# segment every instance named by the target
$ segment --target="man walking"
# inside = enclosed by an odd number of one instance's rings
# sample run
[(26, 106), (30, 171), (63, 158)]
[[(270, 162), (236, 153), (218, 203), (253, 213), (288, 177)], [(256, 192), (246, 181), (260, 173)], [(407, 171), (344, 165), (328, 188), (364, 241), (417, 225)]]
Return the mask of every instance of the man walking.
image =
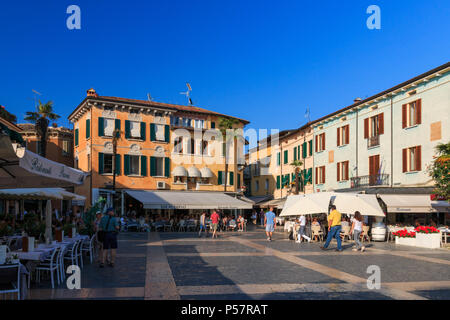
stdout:
[(208, 236), (208, 231), (206, 225), (206, 214), (207, 213), (203, 212), (200, 218), (200, 224), (199, 237), (201, 237), (201, 233), (203, 229), (206, 233), (206, 236)]
[(109, 266), (114, 267), (117, 245), (117, 233), (120, 227), (118, 220), (114, 216), (114, 209), (110, 207), (107, 211), (107, 215), (103, 216), (100, 222), (99, 226), (99, 230), (103, 232), (103, 253), (100, 265), (102, 269), (104, 266), (105, 258), (106, 260), (109, 252), (109, 256), (110, 254)]
[(321, 249), (325, 251), (328, 247), (333, 237), (336, 238), (337, 242), (337, 247), (336, 251), (341, 252), (342, 250), (340, 233), (341, 231), (341, 214), (340, 212), (336, 210), (336, 206), (332, 205), (331, 208), (332, 210), (328, 218), (328, 232), (327, 239), (325, 244)]
[(218, 237), (216, 233), (217, 231), (219, 220), (220, 218), (216, 211), (214, 211), (211, 216), (211, 226), (213, 231), (212, 238), (216, 237), (216, 238)]
[(296, 243), (300, 243), (302, 241), (302, 237), (306, 239), (309, 243), (311, 240), (311, 238), (307, 237), (305, 233), (306, 225), (306, 219), (304, 215), (301, 215), (299, 219), (300, 228), (299, 229), (298, 238), (296, 242)]
[(264, 219), (264, 225), (266, 229), (267, 240), (270, 241), (272, 241), (272, 236), (274, 231), (275, 221), (275, 214), (273, 211), (273, 207), (270, 207), (270, 211), (266, 212)]

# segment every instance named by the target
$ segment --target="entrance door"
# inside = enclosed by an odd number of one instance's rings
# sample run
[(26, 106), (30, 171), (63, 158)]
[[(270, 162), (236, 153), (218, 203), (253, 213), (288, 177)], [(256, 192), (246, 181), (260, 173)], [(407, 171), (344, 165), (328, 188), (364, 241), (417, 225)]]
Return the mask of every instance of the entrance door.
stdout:
[(377, 155), (369, 157), (369, 185), (376, 185), (378, 180), (379, 174), (380, 165), (379, 160), (379, 155)]

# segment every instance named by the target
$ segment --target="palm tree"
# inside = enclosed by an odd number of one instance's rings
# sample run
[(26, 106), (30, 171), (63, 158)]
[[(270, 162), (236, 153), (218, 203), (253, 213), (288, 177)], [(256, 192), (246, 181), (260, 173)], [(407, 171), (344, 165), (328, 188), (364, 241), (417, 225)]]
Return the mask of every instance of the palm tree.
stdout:
[(446, 143), (447, 144), (442, 143), (438, 144), (435, 148), (437, 155), (438, 156), (434, 156), (434, 160), (431, 165), (428, 169), (430, 175), (433, 179), (435, 183), (435, 191), (439, 196), (448, 201), (450, 201), (450, 142)]
[(26, 114), (27, 116), (23, 119), (35, 124), (35, 129), (41, 145), (40, 154), (42, 157), (46, 157), (47, 135), (47, 131), (49, 124), (50, 120), (56, 120), (61, 117), (53, 112), (53, 103), (54, 102), (50, 101), (44, 104), (39, 100), (39, 104), (36, 107), (36, 111), (27, 111)]
[[(228, 176), (228, 162), (227, 155), (228, 145), (230, 142), (232, 138), (235, 146), (236, 144), (236, 135), (234, 134), (231, 136), (227, 136), (227, 130), (232, 129), (233, 129), (233, 125), (237, 124), (240, 122), (236, 119), (232, 118), (228, 118), (220, 117), (218, 125), (221, 133), (225, 143), (226, 143), (226, 147), (224, 156), (225, 158), (225, 173), (224, 188), (224, 192), (226, 192)], [(233, 155), (236, 157), (236, 154)]]
[(303, 162), (299, 160), (294, 160), (290, 165), (294, 167), (295, 177), (295, 194), (297, 195), (299, 192), (299, 171), (301, 167), (302, 165), (303, 167)]

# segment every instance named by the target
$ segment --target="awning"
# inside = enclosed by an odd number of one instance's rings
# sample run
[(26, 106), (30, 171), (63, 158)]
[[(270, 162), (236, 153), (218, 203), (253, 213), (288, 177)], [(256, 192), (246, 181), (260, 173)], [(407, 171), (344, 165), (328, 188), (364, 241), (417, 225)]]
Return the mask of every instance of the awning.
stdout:
[(182, 166), (178, 166), (173, 169), (172, 174), (174, 176), (182, 177), (186, 177), (188, 174), (187, 170)]
[(138, 190), (125, 190), (126, 193), (143, 204), (144, 209), (252, 209), (252, 204), (245, 202), (223, 193), (219, 192), (171, 191), (160, 191)]
[(287, 200), (280, 215), (281, 216), (296, 216), (310, 214), (328, 213), (330, 199), (333, 193), (323, 192), (310, 194), (294, 195), (288, 196)]
[(286, 201), (286, 198), (282, 198), (284, 199), (276, 199), (263, 202), (258, 205), (262, 208), (266, 208), (273, 207), (278, 209), (282, 209)]
[(382, 194), (378, 194), (378, 197), (386, 204), (388, 213), (423, 213), (436, 212), (431, 205), (430, 195), (418, 195)]
[(214, 176), (212, 172), (208, 167), (205, 167), (200, 170), (201, 174), (201, 177), (204, 178), (212, 178)]
[(201, 177), (201, 174), (198, 168), (194, 167), (190, 167), (188, 170), (188, 177)]
[(359, 211), (363, 216), (377, 216), (384, 217), (385, 215), (378, 202), (376, 195), (372, 194), (366, 194), (344, 193), (335, 193), (334, 200), (333, 204), (335, 205), (337, 210), (341, 213), (349, 214), (354, 215), (355, 211)]
[(59, 200), (69, 200), (84, 201), (86, 198), (83, 196), (72, 193), (65, 190), (61, 188), (17, 188), (15, 189), (0, 189), (0, 199), (17, 200), (25, 200), (23, 199), (32, 200), (46, 200), (50, 199)]
[(257, 206), (264, 201), (267, 201), (271, 199), (273, 197), (270, 195), (267, 195), (263, 196), (251, 196), (247, 198), (254, 202), (255, 205)]
[(42, 157), (16, 144), (11, 143), (9, 136), (5, 135), (0, 135), (0, 188), (11, 188), (19, 186), (23, 188), (50, 187), (63, 187), (83, 184), (84, 180), (88, 173), (69, 167), (60, 163), (55, 162)]
[(443, 212), (450, 213), (450, 203), (449, 203), (446, 201), (431, 201), (431, 205), (433, 209), (434, 209), (438, 212)]

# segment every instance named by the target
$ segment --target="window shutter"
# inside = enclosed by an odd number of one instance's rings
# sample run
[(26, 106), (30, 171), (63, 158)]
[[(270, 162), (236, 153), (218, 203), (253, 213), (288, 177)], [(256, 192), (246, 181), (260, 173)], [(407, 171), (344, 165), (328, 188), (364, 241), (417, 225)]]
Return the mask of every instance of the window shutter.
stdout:
[(229, 172), (229, 178), (230, 182), (229, 180), (229, 185), (232, 185), (230, 186), (234, 185), (234, 172)]
[(312, 168), (308, 168), (310, 169), (307, 169), (308, 178), (307, 181), (311, 183), (312, 183)]
[(79, 140), (79, 129), (75, 129), (75, 146), (78, 146)]
[(164, 164), (165, 177), (170, 177), (170, 158), (168, 157), (167, 156), (164, 160), (165, 163)]
[(277, 176), (276, 187), (278, 189), (280, 189), (280, 176)]
[(140, 167), (141, 176), (147, 176), (147, 156), (141, 156), (140, 159), (140, 163), (141, 169)]
[(90, 119), (86, 119), (86, 139), (89, 139), (90, 137)]
[(340, 181), (340, 163), (337, 163), (337, 181)]
[(419, 99), (418, 101), (417, 99), (416, 108), (416, 118), (417, 124), (421, 124), (421, 99)]
[(365, 118), (367, 119), (364, 119), (364, 137), (366, 140), (369, 136), (369, 118)]
[[(121, 123), (120, 119), (115, 119), (115, 130), (116, 130), (120, 131), (121, 129)], [(116, 132), (116, 138), (119, 138), (120, 136), (120, 132)]]
[(130, 156), (126, 154), (124, 156), (124, 175), (129, 175), (130, 160)]
[(316, 134), (315, 139), (315, 152), (318, 152), (318, 137)]
[(297, 150), (297, 159), (300, 160), (301, 158), (301, 145), (298, 145)]
[(325, 150), (325, 144), (326, 146), (325, 141), (325, 133), (322, 133), (323, 138), (322, 141), (322, 150)]
[(345, 177), (347, 181), (349, 178), (349, 161), (346, 161), (346, 177)]
[(284, 153), (284, 164), (287, 164), (288, 162), (288, 150), (285, 150)]
[(156, 138), (155, 125), (156, 124), (152, 123), (150, 125), (150, 141), (156, 141)]
[(104, 172), (104, 154), (102, 153), (98, 153), (99, 159), (99, 174), (103, 174)]
[(145, 122), (141, 122), (140, 125), (140, 132), (141, 140), (145, 141), (146, 139), (146, 126)]
[(402, 128), (406, 128), (407, 126), (407, 104), (403, 104), (402, 107)]
[(325, 183), (325, 179), (326, 181), (325, 176), (325, 166), (323, 166), (322, 168), (321, 166), (322, 172), (322, 182)]
[(129, 120), (125, 120), (125, 138), (128, 139), (131, 137), (131, 133), (130, 122)]
[(103, 117), (99, 117), (98, 120), (98, 135), (101, 136), (99, 137), (104, 136), (104, 119)]
[(319, 180), (318, 179), (318, 173), (319, 169), (317, 166), (315, 169), (315, 184), (317, 185)]
[(277, 154), (277, 165), (279, 166), (281, 163), (281, 155), (279, 151)]
[(218, 171), (218, 185), (222, 185), (223, 183), (223, 171)]
[(406, 148), (402, 150), (402, 156), (403, 168), (403, 172), (407, 172), (407, 148)]
[(154, 157), (150, 157), (150, 176), (156, 176), (156, 158)]
[(305, 141), (302, 145), (302, 156), (304, 160), (307, 156), (307, 144)]
[(379, 135), (384, 134), (384, 113), (382, 113), (378, 115), (378, 119), (379, 131)]
[(416, 169), (417, 171), (421, 171), (421, 146), (417, 146), (416, 149)]
[(237, 174), (237, 188), (241, 188), (241, 175), (239, 174)]
[(340, 146), (340, 134), (341, 128), (337, 128), (337, 146)]
[(165, 142), (168, 143), (170, 142), (170, 127), (169, 125), (165, 125)]
[(313, 140), (310, 140), (309, 143), (309, 156), (312, 156), (313, 144)]
[(120, 154), (116, 154), (115, 157), (115, 173), (116, 175), (120, 175), (121, 173), (121, 156)]
[(297, 159), (297, 147), (294, 147), (293, 153), (294, 157), (294, 161), (298, 160)]
[(346, 138), (346, 144), (349, 144), (349, 125), (345, 126), (347, 127), (346, 131), (346, 135), (345, 140)]

